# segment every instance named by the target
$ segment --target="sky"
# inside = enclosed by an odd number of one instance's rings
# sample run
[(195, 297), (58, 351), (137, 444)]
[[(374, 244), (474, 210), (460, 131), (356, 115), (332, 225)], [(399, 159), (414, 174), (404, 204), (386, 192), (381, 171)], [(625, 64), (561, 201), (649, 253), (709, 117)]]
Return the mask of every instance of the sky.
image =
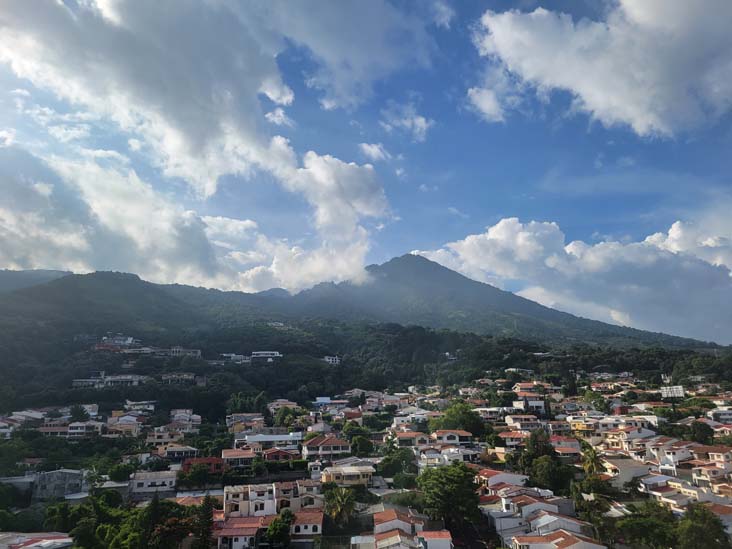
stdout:
[(732, 4), (728, 0), (502, 1), (291, 1), (163, 0), (145, 3), (122, 0), (2, 0), (0, 7), (0, 269), (54, 268), (81, 272), (112, 270), (138, 273), (143, 279), (246, 291), (283, 287), (295, 293), (323, 281), (368, 282), (363, 266), (416, 252), (469, 276), (562, 310), (607, 322), (732, 344), (732, 32)]

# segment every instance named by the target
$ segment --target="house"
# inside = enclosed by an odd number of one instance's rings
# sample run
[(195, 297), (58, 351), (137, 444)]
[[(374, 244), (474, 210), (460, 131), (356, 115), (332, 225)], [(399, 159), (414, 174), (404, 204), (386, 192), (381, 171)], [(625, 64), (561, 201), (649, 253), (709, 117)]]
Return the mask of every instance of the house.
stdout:
[(324, 362), (325, 362), (331, 365), (336, 366), (340, 365), (341, 361), (340, 357), (336, 356), (324, 356), (323, 358)]
[(177, 442), (183, 439), (184, 434), (176, 430), (172, 430), (167, 427), (163, 426), (161, 427), (157, 427), (152, 431), (148, 433), (145, 440), (146, 444), (158, 447), (166, 446), (172, 443)]
[(246, 449), (222, 449), (221, 457), (227, 468), (234, 469), (246, 468), (251, 467), (256, 455), (252, 450)]
[(603, 549), (607, 547), (591, 538), (563, 530), (558, 530), (549, 534), (543, 535), (525, 535), (515, 536), (512, 541), (511, 548), (516, 549)]
[(413, 536), (397, 529), (374, 535), (375, 549), (419, 549), (419, 545)]
[(270, 448), (262, 452), (262, 458), (266, 461), (274, 461), (278, 462), (283, 461), (291, 461), (299, 458), (300, 454), (296, 451), (290, 450), (285, 450), (278, 448)]
[(505, 416), (506, 425), (513, 430), (517, 430), (532, 431), (541, 428), (542, 424), (535, 415), (530, 415), (513, 414)]
[(472, 433), (464, 430), (435, 430), (430, 436), (433, 440), (443, 444), (468, 445), (472, 443)]
[(591, 538), (594, 533), (594, 527), (591, 523), (561, 514), (548, 511), (540, 511), (526, 519), (531, 532), (540, 535), (545, 535), (558, 530), (565, 530), (577, 534), (584, 535)]
[(630, 452), (633, 441), (640, 439), (653, 437), (657, 434), (653, 431), (642, 427), (624, 426), (619, 428), (610, 430), (602, 434), (604, 439), (603, 444), (604, 448), (609, 451), (619, 451)]
[(297, 450), (300, 443), (302, 442), (303, 436), (303, 432), (291, 432), (280, 434), (269, 434), (259, 433), (245, 434), (242, 436), (236, 436), (235, 441), (235, 446), (240, 447), (245, 446), (261, 448), (263, 450), (275, 447), (286, 450)]
[(105, 426), (103, 422), (88, 420), (87, 421), (73, 422), (69, 423), (67, 437), (70, 439), (78, 439), (101, 435)]
[(544, 416), (546, 413), (546, 403), (543, 396), (534, 393), (524, 392), (520, 392), (516, 394), (520, 399), (513, 401), (513, 407), (528, 413), (535, 413)]
[(214, 475), (223, 473), (227, 467), (225, 461), (221, 458), (213, 456), (211, 457), (194, 457), (185, 459), (182, 464), (182, 469), (185, 473), (189, 473), (192, 468), (198, 466), (205, 466), (208, 470), (209, 474)]
[(602, 458), (602, 464), (606, 472), (612, 476), (610, 482), (615, 488), (624, 489), (625, 484), (635, 478), (644, 476), (649, 474), (651, 470), (651, 465), (643, 462), (628, 458)]
[(302, 454), (304, 459), (313, 460), (313, 459), (326, 460), (333, 460), (351, 453), (351, 448), (350, 443), (331, 434), (317, 436), (304, 442), (302, 446)]
[(424, 529), (425, 520), (410, 513), (406, 513), (393, 509), (389, 509), (373, 514), (374, 530), (374, 534), (378, 534), (397, 529), (409, 534), (414, 534)]
[(524, 443), (525, 439), (529, 438), (530, 433), (523, 431), (505, 431), (498, 434), (498, 437), (502, 439), (504, 444), (508, 448), (514, 448)]
[(59, 469), (52, 471), (39, 472), (34, 475), (34, 481), (32, 487), (32, 499), (35, 501), (40, 501), (56, 499), (62, 499), (69, 494), (82, 492), (87, 489), (86, 476), (86, 471), (82, 470), (68, 469)]
[[(227, 518), (223, 523), (216, 525), (213, 536), (217, 541), (217, 549), (249, 549), (257, 546), (259, 541), (263, 536), (270, 523), (275, 519), (276, 514), (264, 516)], [(312, 547), (316, 542), (317, 538), (322, 534), (323, 512), (315, 510), (296, 511), (290, 530), (290, 545), (295, 546)]]
[(421, 531), (416, 537), (422, 549), (453, 549), (452, 536), (448, 530), (431, 530), (429, 531)]
[(295, 409), (299, 407), (297, 403), (286, 399), (277, 399), (267, 404), (268, 411), (273, 415), (277, 415), (276, 414), (279, 410), (284, 408)]
[(142, 498), (151, 497), (155, 492), (160, 493), (169, 492), (168, 497), (174, 495), (177, 475), (177, 471), (159, 471), (141, 472), (139, 471), (132, 474), (129, 483), (129, 489), (131, 497), (136, 498)]
[(273, 363), (284, 357), (280, 352), (276, 351), (255, 351), (251, 353), (250, 362), (253, 363)]
[(385, 443), (390, 436), (395, 437), (399, 447), (414, 447), (423, 446), (429, 444), (430, 440), (429, 436), (421, 432), (414, 431), (400, 432), (402, 431), (394, 433), (387, 433), (384, 438)]
[(321, 482), (325, 483), (332, 482), (336, 484), (340, 487), (365, 486), (369, 486), (375, 470), (372, 466), (364, 465), (358, 466), (344, 466), (326, 467), (321, 473)]
[(273, 484), (251, 484), (253, 485), (227, 486), (224, 489), (224, 512), (226, 517), (247, 517), (273, 515), (277, 515), (277, 503), (275, 497), (275, 490)]
[(64, 549), (73, 547), (73, 539), (69, 534), (54, 532), (32, 533), (2, 532), (0, 535), (0, 548), (7, 549), (35, 548), (52, 549)]
[(480, 470), (476, 476), (476, 482), (486, 488), (491, 488), (499, 484), (506, 484), (510, 485), (523, 486), (529, 478), (528, 476), (504, 471), (486, 468)]
[(300, 480), (293, 482), (278, 482), (271, 484), (228, 486), (224, 487), (224, 514), (226, 518), (235, 517), (265, 516), (279, 513), (283, 508), (288, 508), (295, 512), (303, 510), (312, 510), (323, 509), (324, 501), (320, 482), (307, 480)]
[(197, 457), (199, 451), (195, 448), (190, 446), (178, 444), (170, 444), (158, 448), (158, 455), (171, 461), (180, 462), (184, 461), (185, 459)]

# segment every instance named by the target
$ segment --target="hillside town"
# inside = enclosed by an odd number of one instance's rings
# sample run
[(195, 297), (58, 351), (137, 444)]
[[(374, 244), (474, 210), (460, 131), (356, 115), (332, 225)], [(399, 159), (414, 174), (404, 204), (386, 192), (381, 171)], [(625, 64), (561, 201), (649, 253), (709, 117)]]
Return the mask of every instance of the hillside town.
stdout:
[[(528, 368), (505, 368), (460, 386), (410, 386), (404, 393), (356, 389), (299, 403), (285, 398), (247, 398), (232, 394), (226, 418), (204, 418), (195, 407), (165, 409), (155, 400), (124, 400), (117, 409), (104, 409), (95, 401), (18, 410), (0, 417), (0, 438), (19, 455), (7, 451), (0, 485), (6, 495), (0, 547), (71, 547), (81, 537), (78, 526), (56, 519), (96, 505), (101, 497), (142, 513), (167, 501), (209, 524), (208, 528), (176, 531), (174, 547), (348, 547), (355, 549), (448, 549), (454, 547), (506, 547), (514, 549), (641, 547), (654, 536), (721, 537), (722, 548), (732, 533), (732, 393), (698, 375), (686, 387), (651, 383), (628, 371), (574, 371), (569, 383), (558, 386)], [(73, 387), (90, 389), (125, 388), (148, 380), (132, 373), (108, 377), (102, 372), (73, 382)], [(31, 452), (39, 443), (62, 445), (74, 454), (94, 446), (88, 468), (68, 467), (69, 460)], [(142, 346), (132, 338), (117, 338), (94, 347), (94, 352), (125, 354)], [(163, 384), (205, 385), (205, 379), (188, 372), (165, 372), (154, 381)], [(47, 531), (12, 531), (23, 515), (40, 511)], [(253, 352), (240, 366), (259, 360), (278, 360), (281, 352)], [(331, 367), (346, 367), (332, 357), (323, 358)], [(197, 351), (174, 347), (171, 352), (193, 354)], [(446, 352), (446, 363), (458, 358)]]

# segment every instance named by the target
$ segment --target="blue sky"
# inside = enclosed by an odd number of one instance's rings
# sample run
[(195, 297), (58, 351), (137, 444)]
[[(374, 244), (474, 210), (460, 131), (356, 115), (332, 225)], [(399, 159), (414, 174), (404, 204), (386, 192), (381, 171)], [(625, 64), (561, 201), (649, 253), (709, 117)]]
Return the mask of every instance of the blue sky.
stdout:
[(732, 129), (732, 39), (728, 32), (732, 9), (725, 1), (452, 2), (448, 0), (347, 2), (182, 2), (139, 5), (122, 0), (88, 0), (36, 5), (10, 0), (0, 15), (0, 157), (0, 267), (132, 271), (150, 280), (254, 291), (277, 286), (297, 291), (324, 280), (366, 282), (363, 266), (414, 251), (470, 276), (570, 312), (610, 322), (728, 342), (731, 310), (732, 224), (729, 220)]

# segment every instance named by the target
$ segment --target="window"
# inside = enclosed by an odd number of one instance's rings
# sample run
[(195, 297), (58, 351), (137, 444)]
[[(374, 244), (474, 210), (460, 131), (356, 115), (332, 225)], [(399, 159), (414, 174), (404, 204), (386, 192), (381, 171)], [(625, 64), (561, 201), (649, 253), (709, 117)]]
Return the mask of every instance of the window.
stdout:
[(298, 525), (296, 525), (294, 530), (296, 534), (297, 533), (300, 533), (300, 526)]
[(312, 529), (313, 533), (317, 533), (318, 531), (318, 527), (317, 525), (313, 525)]

